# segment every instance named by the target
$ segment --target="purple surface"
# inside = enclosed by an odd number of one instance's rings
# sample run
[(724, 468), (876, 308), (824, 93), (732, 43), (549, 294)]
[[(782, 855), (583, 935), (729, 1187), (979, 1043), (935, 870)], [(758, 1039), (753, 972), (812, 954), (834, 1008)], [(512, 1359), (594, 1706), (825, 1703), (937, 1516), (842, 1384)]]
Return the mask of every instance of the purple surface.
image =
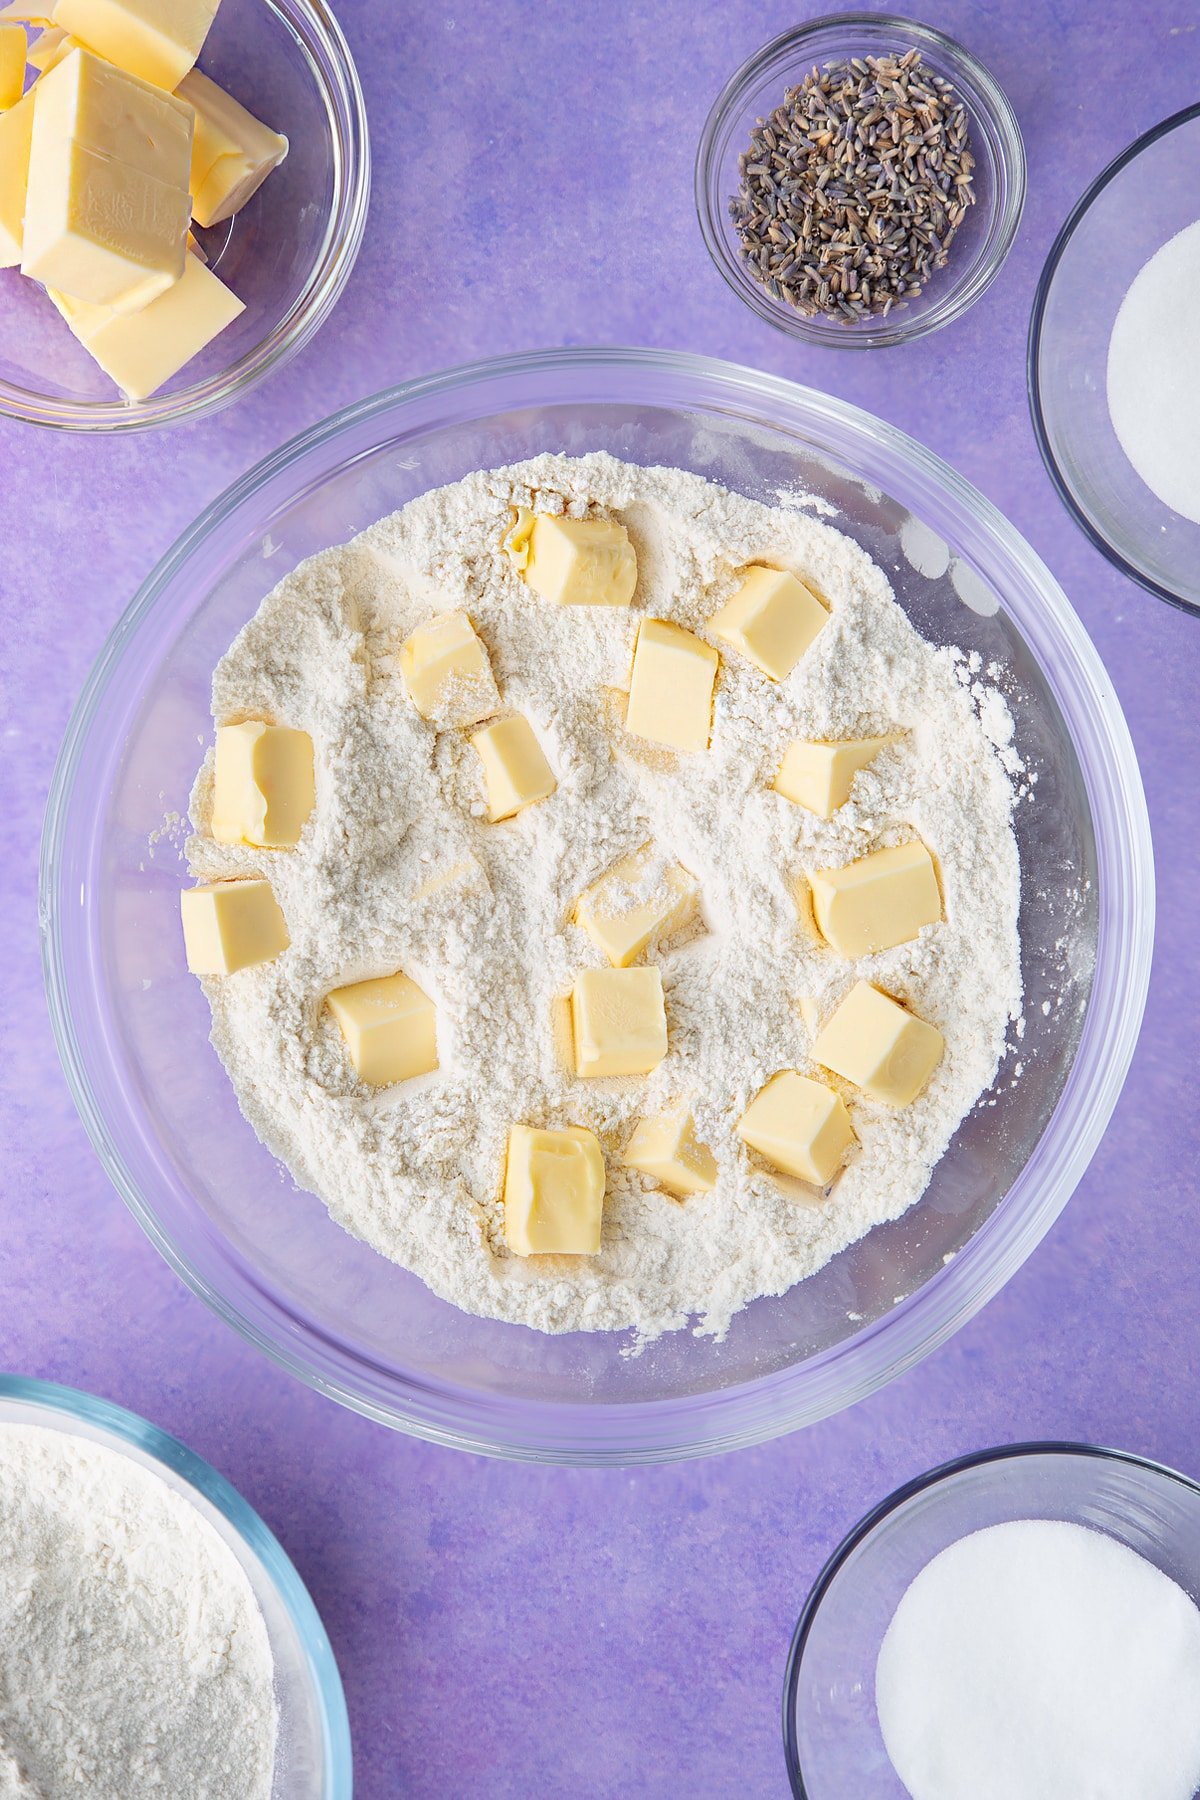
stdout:
[[(772, 1795), (786, 1790), (776, 1719), (787, 1637), (810, 1581), (847, 1526), (896, 1483), (948, 1455), (1039, 1434), (1113, 1442), (1200, 1474), (1197, 1416), (1196, 1031), (1200, 626), (1123, 582), (1068, 522), (1040, 466), (1026, 413), (1023, 348), (1034, 282), (1054, 233), (1082, 187), (1136, 134), (1196, 97), (1200, 30), (1191, 0), (1116, 0), (1103, 11), (1061, 0), (932, 4), (924, 15), (981, 54), (1010, 92), (1027, 138), (1031, 195), (1017, 246), (996, 285), (963, 320), (918, 345), (860, 356), (800, 348), (750, 317), (708, 263), (691, 209), (691, 156), (709, 102), (737, 62), (801, 12), (740, 1), (396, 6), (390, 0), (342, 0), (341, 13), (367, 88), (376, 157), (375, 203), (364, 253), (339, 311), (301, 358), (233, 413), (169, 435), (86, 442), (0, 426), (0, 681), (3, 736), (0, 889), (6, 959), (0, 1064), (0, 1366), (91, 1388), (175, 1431), (237, 1484), (284, 1541), (322, 1610), (344, 1673), (362, 1795)], [(308, 1392), (243, 1344), (180, 1285), (144, 1239), (99, 1170), (65, 1090), (45, 1017), (36, 944), (36, 863), (41, 814), (58, 741), (93, 655), (141, 579), (204, 502), (285, 437), (377, 387), (457, 361), (518, 348), (578, 342), (638, 342), (712, 352), (826, 388), (903, 426), (954, 463), (1015, 521), (1059, 576), (1110, 665), (1142, 760), (1160, 863), (1158, 952), (1145, 1033), (1108, 1137), (1062, 1221), (1006, 1291), (942, 1351), (855, 1411), (770, 1447), (680, 1468), (594, 1474), (497, 1465), (402, 1440)]]

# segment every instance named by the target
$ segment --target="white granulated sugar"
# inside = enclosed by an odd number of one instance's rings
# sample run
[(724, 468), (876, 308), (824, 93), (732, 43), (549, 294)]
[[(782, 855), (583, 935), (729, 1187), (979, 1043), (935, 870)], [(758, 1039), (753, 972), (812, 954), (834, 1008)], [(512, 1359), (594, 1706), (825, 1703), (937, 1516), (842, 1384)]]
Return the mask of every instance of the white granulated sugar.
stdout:
[(61, 1800), (85, 1794), (92, 1800), (268, 1800), (272, 1790), (277, 1722), (270, 1643), (253, 1590), (233, 1554), (191, 1504), (145, 1468), (93, 1441), (38, 1427), (3, 1423), (0, 1427), (0, 1800)]
[[(425, 494), (354, 541), (310, 560), (273, 591), (217, 667), (212, 693), (217, 722), (260, 715), (309, 730), (317, 750), (317, 806), (297, 850), (271, 854), (216, 844), (206, 834), (211, 801), (211, 755), (193, 793), (190, 865), (198, 878), (268, 872), (286, 914), (292, 947), (275, 962), (206, 983), (215, 1043), (253, 1129), (340, 1222), (460, 1307), (550, 1331), (633, 1328), (644, 1338), (687, 1323), (717, 1334), (755, 1296), (780, 1293), (918, 1199), (957, 1125), (994, 1077), (1020, 1000), (1019, 877), (1010, 783), (996, 752), (1006, 707), (996, 695), (984, 728), (958, 652), (925, 643), (894, 602), (883, 574), (853, 542), (805, 511), (760, 505), (679, 470), (635, 467), (597, 455), (543, 458)], [(878, 981), (946, 1034), (946, 1056), (923, 1097), (896, 1113), (843, 1086), (860, 1145), (827, 1199), (773, 1178), (750, 1160), (733, 1127), (754, 1094), (781, 1067), (814, 1072), (801, 998), (825, 1017), (859, 975)], [(652, 951), (665, 983), (671, 1049), (646, 1080), (580, 1081), (562, 1063), (561, 1004), (578, 969), (604, 960), (570, 915), (577, 896), (615, 861), (648, 841), (699, 877), (706, 930)], [(646, 613), (703, 629), (755, 557), (794, 568), (825, 595), (833, 615), (791, 677), (777, 686), (735, 653), (722, 658), (709, 752), (675, 756), (626, 735), (623, 709), (637, 620)], [(465, 607), (489, 649), (505, 708), (528, 714), (557, 774), (557, 793), (503, 825), (486, 824), (480, 764), (464, 733), (432, 729), (409, 702), (396, 668), (402, 639), (433, 613)], [(939, 858), (948, 916), (914, 942), (850, 965), (813, 941), (796, 913), (794, 878), (918, 833)], [(602, 1252), (595, 1258), (518, 1259), (505, 1251), (500, 1188), (511, 1123), (591, 1126), (609, 1158)], [(634, 609), (553, 606), (529, 590), (499, 549), (513, 505), (620, 516), (637, 548), (640, 581)], [(437, 1001), (441, 1069), (436, 1075), (377, 1093), (359, 1083), (322, 999), (333, 986), (402, 968)], [(620, 1163), (635, 1120), (686, 1097), (720, 1168), (716, 1190), (680, 1204)], [(856, 780), (850, 802), (825, 823), (770, 790), (791, 738), (902, 733)]]
[(887, 1753), (913, 1800), (1191, 1800), (1200, 1784), (1200, 1610), (1170, 1577), (1115, 1538), (1075, 1523), (1032, 1519), (994, 1525), (961, 1539), (933, 1559), (908, 1586), (883, 1640), (876, 1671), (876, 1707)]
[(1111, 334), (1107, 363), (1107, 400), (1113, 428), (1123, 450), (1141, 480), (1164, 504), (1189, 520), (1200, 524), (1200, 343), (1190, 305), (1180, 297), (1194, 294), (1200, 281), (1200, 224), (1199, 220), (1170, 238), (1141, 268), (1121, 303)]

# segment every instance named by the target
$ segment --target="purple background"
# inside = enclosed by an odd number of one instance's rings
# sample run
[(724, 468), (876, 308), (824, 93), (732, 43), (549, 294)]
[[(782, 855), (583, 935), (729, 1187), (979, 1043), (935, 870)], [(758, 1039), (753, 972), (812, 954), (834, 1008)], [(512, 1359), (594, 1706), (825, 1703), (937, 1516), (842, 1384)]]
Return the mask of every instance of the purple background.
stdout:
[[(997, 283), (964, 319), (917, 345), (859, 356), (802, 348), (754, 320), (710, 267), (691, 208), (692, 156), (707, 106), (736, 64), (806, 9), (740, 0), (549, 0), (549, 4), (341, 0), (340, 11), (366, 85), (377, 161), (373, 213), (362, 257), (338, 312), (301, 358), (232, 413), (171, 434), (89, 441), (0, 426), (0, 905), (5, 947), (0, 1026), (0, 1367), (80, 1385), (140, 1411), (208, 1456), (258, 1508), (296, 1561), (326, 1620), (348, 1691), (360, 1796), (783, 1794), (777, 1702), (789, 1633), (812, 1577), (845, 1530), (893, 1485), (941, 1459), (990, 1443), (1038, 1435), (1099, 1439), (1199, 1472), (1196, 1173), (1198, 624), (1143, 594), (1112, 571), (1066, 518), (1039, 463), (1027, 414), (1023, 355), (1034, 282), (1054, 233), (1083, 186), (1135, 135), (1197, 96), (1200, 26), (1192, 0), (956, 0), (924, 13), (982, 55), (1013, 97), (1030, 153), (1030, 197), (1017, 245)], [(36, 944), (36, 863), (43, 804), (60, 735), (93, 656), (142, 578), (201, 507), (259, 457), (335, 408), (397, 380), (482, 355), (555, 343), (636, 342), (710, 352), (791, 376), (872, 408), (948, 458), (1012, 518), (1059, 576), (1113, 672), (1144, 769), (1159, 860), (1158, 951), (1145, 1033), (1109, 1134), (1064, 1218), (1008, 1289), (936, 1356), (854, 1411), (769, 1447), (683, 1467), (604, 1473), (505, 1466), (409, 1442), (306, 1391), (221, 1326), (161, 1263), (100, 1172), (67, 1095), (46, 1022)]]

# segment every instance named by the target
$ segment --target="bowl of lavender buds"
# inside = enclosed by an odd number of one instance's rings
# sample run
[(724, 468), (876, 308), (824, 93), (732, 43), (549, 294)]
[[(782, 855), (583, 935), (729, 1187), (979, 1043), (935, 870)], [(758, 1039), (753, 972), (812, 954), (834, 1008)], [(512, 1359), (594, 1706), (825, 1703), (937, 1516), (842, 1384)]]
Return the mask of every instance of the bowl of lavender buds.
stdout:
[(764, 320), (801, 340), (861, 350), (891, 345), (938, 330), (965, 311), (995, 278), (1016, 234), (1024, 200), (1027, 173), (1020, 130), (1010, 102), (990, 72), (958, 43), (930, 27), (895, 16), (849, 12), (815, 19), (778, 37), (746, 62), (727, 83), (706, 120), (697, 156), (695, 190), (701, 229), (717, 267), (733, 290)]

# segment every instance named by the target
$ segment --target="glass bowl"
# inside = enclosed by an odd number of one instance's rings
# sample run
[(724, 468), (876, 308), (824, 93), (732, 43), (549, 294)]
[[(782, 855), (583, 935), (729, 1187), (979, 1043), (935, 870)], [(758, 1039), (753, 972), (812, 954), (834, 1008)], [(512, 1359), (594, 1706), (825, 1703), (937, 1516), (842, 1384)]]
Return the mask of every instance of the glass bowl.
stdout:
[(235, 1556), (254, 1591), (266, 1625), (274, 1662), (279, 1731), (273, 1794), (280, 1800), (351, 1800), (352, 1762), (348, 1720), (341, 1682), (329, 1640), (306, 1588), (277, 1540), (238, 1492), (197, 1454), (144, 1419), (105, 1400), (68, 1387), (0, 1373), (0, 1424), (19, 1424), (58, 1431), (95, 1442), (150, 1471), (193, 1505)]
[(1107, 399), (1108, 348), (1115, 318), (1130, 284), (1150, 256), (1198, 216), (1196, 170), (1200, 155), (1200, 105), (1192, 105), (1153, 128), (1117, 157), (1082, 196), (1061, 230), (1048, 257), (1035, 296), (1028, 346), (1028, 382), (1034, 430), (1045, 464), (1065, 506), (1094, 544), (1122, 571), (1151, 592), (1186, 611), (1200, 611), (1200, 526), (1176, 513), (1146, 486), (1125, 454), (1110, 421)]
[[(40, 915), (49, 1004), (70, 1087), (104, 1165), (144, 1228), (187, 1282), (242, 1333), (317, 1387), (385, 1422), (436, 1440), (516, 1457), (587, 1462), (650, 1461), (732, 1447), (784, 1432), (861, 1398), (941, 1342), (1007, 1280), (1063, 1207), (1103, 1132), (1131, 1058), (1146, 993), (1153, 931), (1153, 868), (1146, 810), (1133, 749), (1110, 682), (1060, 588), (1012, 527), (954, 472), (890, 426), (834, 399), (751, 371), (693, 356), (636, 350), (559, 350), (502, 359), (418, 380), (346, 410), (268, 458), (205, 511), (145, 584), (101, 653), (66, 733), (45, 818)], [(1016, 808), (1024, 872), (1025, 1080), (1009, 1063), (989, 1100), (964, 1122), (922, 1202), (787, 1293), (744, 1309), (722, 1343), (679, 1331), (632, 1353), (628, 1337), (548, 1334), (463, 1314), (331, 1222), (319, 1200), (298, 1193), (243, 1120), (210, 1044), (208, 1005), (183, 963), (178, 914), (184, 871), (178, 836), (161, 837), (165, 813), (184, 813), (201, 746), (209, 740), (212, 667), (270, 588), (305, 557), (352, 535), (428, 488), (543, 451), (592, 451), (692, 470), (756, 498), (811, 495), (890, 572), (899, 598), (923, 633), (1000, 665), (1015, 714), (1017, 746), (1037, 775), (1038, 802)]]
[(870, 1795), (872, 1800), (907, 1800), (908, 1792), (890, 1764), (879, 1727), (875, 1707), (875, 1667), (882, 1638), (908, 1585), (931, 1560), (963, 1536), (1000, 1523), (1031, 1518), (1061, 1520), (1104, 1531), (1152, 1563), (1200, 1601), (1200, 1486), (1181, 1474), (1131, 1454), (1089, 1446), (1049, 1442), (998, 1447), (949, 1463), (901, 1487), (855, 1527), (826, 1565), (806, 1603), (792, 1641), (784, 1684), (783, 1725), (787, 1765), (795, 1800), (844, 1800), (847, 1795)]
[(370, 159), (364, 97), (346, 40), (326, 0), (223, 0), (200, 60), (200, 67), (289, 140), (289, 155), (235, 219), (195, 233), (213, 269), (245, 304), (245, 311), (157, 394), (139, 403), (128, 402), (73, 336), (40, 287), (13, 269), (0, 270), (0, 414), (49, 427), (90, 432), (128, 431), (197, 420), (233, 403), (298, 352), (322, 325), (343, 291), (361, 246), (369, 202)]
[[(834, 348), (871, 350), (930, 334), (962, 314), (991, 284), (1009, 251), (1020, 221), (1026, 186), (1025, 155), (1018, 122), (1007, 96), (984, 65), (952, 39), (932, 27), (902, 17), (865, 12), (825, 15), (779, 36), (752, 57), (731, 77), (710, 111), (701, 136), (695, 170), (695, 198), (703, 238), (717, 267), (733, 291), (765, 321), (801, 340)], [(756, 123), (780, 105), (786, 91), (813, 70), (836, 60), (904, 53), (916, 46), (928, 68), (950, 80), (967, 110), (974, 154), (976, 199), (959, 228), (945, 267), (932, 273), (924, 292), (887, 316), (854, 323), (805, 317), (788, 303), (773, 296), (749, 272), (727, 207), (740, 182), (738, 162)]]

